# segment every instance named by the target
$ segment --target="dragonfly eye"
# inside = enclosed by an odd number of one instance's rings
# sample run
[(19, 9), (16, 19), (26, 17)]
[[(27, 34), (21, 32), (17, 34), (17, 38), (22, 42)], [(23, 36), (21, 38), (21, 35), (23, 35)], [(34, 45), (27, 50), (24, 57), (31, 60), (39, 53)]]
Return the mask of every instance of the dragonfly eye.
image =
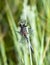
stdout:
[(22, 18), (19, 22), (19, 26), (25, 26), (26, 28), (26, 20), (22, 20)]
[(22, 27), (26, 24), (20, 23), (19, 26)]

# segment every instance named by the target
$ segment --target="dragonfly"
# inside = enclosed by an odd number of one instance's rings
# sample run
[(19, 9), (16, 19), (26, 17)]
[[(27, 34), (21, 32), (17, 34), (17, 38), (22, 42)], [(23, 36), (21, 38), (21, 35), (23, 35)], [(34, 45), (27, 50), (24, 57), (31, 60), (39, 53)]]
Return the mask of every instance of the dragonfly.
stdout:
[[(27, 25), (26, 24), (22, 22), (22, 23), (19, 24), (20, 28), (20, 34), (26, 38), (27, 42), (29, 42), (28, 36), (27, 35), (29, 34), (27, 30)], [(30, 44), (31, 51), (34, 52), (32, 46)]]

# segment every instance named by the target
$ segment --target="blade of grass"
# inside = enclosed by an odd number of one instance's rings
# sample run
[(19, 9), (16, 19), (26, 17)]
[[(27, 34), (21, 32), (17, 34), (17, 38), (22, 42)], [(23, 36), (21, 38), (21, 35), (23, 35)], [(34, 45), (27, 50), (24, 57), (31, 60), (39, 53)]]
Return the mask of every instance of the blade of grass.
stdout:
[(44, 33), (45, 31), (43, 29), (43, 34), (41, 38), (41, 42), (40, 53), (39, 65), (42, 65), (43, 64), (42, 59), (43, 55), (44, 45)]
[(29, 58), (27, 50), (28, 50), (25, 46), (23, 50), (24, 52), (24, 65), (30, 65)]
[(9, 65), (7, 63), (7, 59), (5, 51), (5, 49), (4, 45), (5, 47), (4, 42), (1, 38), (0, 40), (0, 42), (1, 52), (2, 56), (4, 65)]
[[(20, 48), (21, 47), (17, 39), (17, 31), (16, 33), (17, 28), (14, 20), (13, 17), (11, 10), (8, 4), (8, 2), (6, 2), (6, 6), (7, 10), (6, 8), (6, 13), (10, 27), (12, 32), (14, 43), (15, 51), (18, 52), (18, 57), (19, 55), (18, 59), (22, 59), (23, 56)], [(16, 52), (16, 56), (17, 58), (17, 54)], [(20, 60), (19, 61), (20, 63)]]
[(0, 57), (0, 65), (2, 65), (2, 62)]
[(47, 52), (50, 41), (50, 38), (47, 38), (46, 42), (47, 40), (47, 43), (45, 49), (44, 49), (42, 61), (43, 61), (46, 55), (46, 51)]

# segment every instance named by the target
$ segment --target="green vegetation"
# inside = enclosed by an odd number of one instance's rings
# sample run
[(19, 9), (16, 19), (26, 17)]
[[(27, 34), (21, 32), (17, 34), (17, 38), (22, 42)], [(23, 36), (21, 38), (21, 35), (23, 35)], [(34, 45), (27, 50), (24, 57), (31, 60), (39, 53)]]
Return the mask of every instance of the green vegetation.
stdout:
[[(0, 0), (0, 65), (50, 65), (50, 0)], [(20, 28), (19, 23), (20, 25), (21, 21), (27, 25), (27, 29), (28, 33), (27, 32), (28, 42), (27, 41), (24, 36), (20, 34)], [(31, 51), (30, 44), (32, 47), (34, 52)]]

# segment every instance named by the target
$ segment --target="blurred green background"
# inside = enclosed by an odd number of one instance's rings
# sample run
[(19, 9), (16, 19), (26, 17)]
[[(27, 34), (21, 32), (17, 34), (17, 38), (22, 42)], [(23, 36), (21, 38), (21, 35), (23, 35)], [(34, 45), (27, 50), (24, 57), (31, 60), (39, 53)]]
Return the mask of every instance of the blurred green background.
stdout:
[[(50, 0), (0, 0), (0, 65), (50, 65)], [(19, 33), (18, 33), (20, 30), (19, 23), (21, 23), (21, 19), (24, 23), (26, 23), (29, 28), (32, 28), (30, 29), (32, 30), (28, 29), (28, 34), (27, 34), (29, 38), (29, 42), (26, 42), (26, 39)], [(31, 44), (34, 51), (34, 53), (32, 53), (30, 47), (29, 49), (29, 44)]]

